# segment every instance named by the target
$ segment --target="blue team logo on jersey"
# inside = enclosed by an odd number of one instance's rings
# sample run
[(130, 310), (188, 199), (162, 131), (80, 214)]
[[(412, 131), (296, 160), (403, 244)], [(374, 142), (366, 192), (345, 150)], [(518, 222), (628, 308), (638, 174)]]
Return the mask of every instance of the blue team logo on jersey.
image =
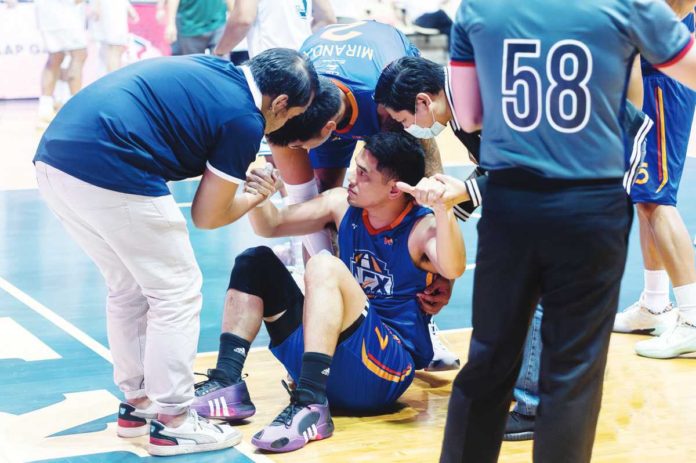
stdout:
[(369, 296), (387, 296), (392, 295), (394, 283), (392, 274), (389, 271), (386, 263), (375, 256), (372, 252), (364, 250), (355, 250), (351, 264), (351, 270), (356, 281), (360, 284), (364, 291)]

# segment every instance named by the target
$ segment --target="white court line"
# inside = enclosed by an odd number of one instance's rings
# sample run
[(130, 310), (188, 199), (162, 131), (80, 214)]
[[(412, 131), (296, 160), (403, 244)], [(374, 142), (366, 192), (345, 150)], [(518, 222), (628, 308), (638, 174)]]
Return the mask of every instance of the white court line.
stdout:
[(185, 202), (183, 203), (177, 203), (177, 206), (181, 208), (187, 208), (192, 206), (192, 202)]
[(5, 290), (9, 294), (71, 336), (101, 357), (113, 364), (113, 361), (109, 349), (104, 346), (71, 323), (66, 320), (3, 278), (0, 277), (0, 288)]
[[(30, 296), (0, 276), (0, 288), (52, 323), (91, 350), (110, 363), (113, 364), (111, 353), (107, 348), (78, 328)], [(246, 443), (236, 445), (235, 448), (246, 457), (257, 463), (270, 463), (273, 461), (263, 455), (256, 455), (252, 446)]]

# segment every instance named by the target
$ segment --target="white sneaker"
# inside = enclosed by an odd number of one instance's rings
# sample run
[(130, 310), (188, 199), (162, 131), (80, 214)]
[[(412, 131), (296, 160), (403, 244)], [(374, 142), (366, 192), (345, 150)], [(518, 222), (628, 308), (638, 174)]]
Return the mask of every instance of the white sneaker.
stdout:
[(616, 314), (613, 328), (613, 332), (626, 333), (649, 334), (659, 336), (676, 323), (678, 312), (671, 303), (664, 308), (661, 312), (655, 313), (651, 311), (639, 300), (624, 311)]
[(181, 426), (175, 428), (166, 426), (158, 420), (152, 420), (150, 424), (150, 439), (147, 449), (151, 455), (160, 456), (167, 456), (217, 450), (231, 447), (237, 445), (241, 440), (242, 436), (240, 432), (227, 424), (214, 424), (199, 416), (194, 410), (190, 409), (187, 418)]
[(680, 317), (675, 325), (657, 338), (645, 340), (637, 343), (635, 346), (636, 353), (641, 356), (658, 359), (666, 359), (676, 357), (680, 355), (696, 352), (696, 325), (692, 325)]
[(145, 409), (139, 409), (126, 402), (119, 404), (119, 409), (117, 421), (117, 434), (119, 437), (130, 438), (147, 435), (149, 431), (149, 422), (157, 417), (153, 402)]
[(425, 369), (425, 371), (443, 371), (456, 370), (460, 368), (460, 360), (448, 347), (444, 345), (438, 335), (439, 330), (434, 322), (432, 320), (429, 324), (430, 337), (433, 347), (434, 354), (433, 358), (429, 364)]

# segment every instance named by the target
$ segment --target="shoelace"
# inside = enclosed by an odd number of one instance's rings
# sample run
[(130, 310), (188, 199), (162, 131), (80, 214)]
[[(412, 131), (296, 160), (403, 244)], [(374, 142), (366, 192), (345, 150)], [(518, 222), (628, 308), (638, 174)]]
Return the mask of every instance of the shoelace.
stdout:
[(290, 404), (274, 419), (272, 423), (283, 424), (287, 429), (292, 425), (292, 421), (296, 413), (306, 407), (298, 403), (296, 398), (295, 391), (292, 391), (284, 379), (280, 381), (290, 396)]
[(208, 374), (202, 373), (194, 372), (194, 375), (204, 376), (208, 379), (194, 384), (194, 389), (196, 396), (204, 395), (212, 391), (221, 387), (222, 385), (218, 380), (212, 379)]
[[(229, 386), (217, 379), (213, 378), (207, 373), (202, 373), (194, 372), (194, 375), (205, 376), (207, 379), (194, 384), (194, 390), (196, 396), (201, 396), (218, 389), (223, 388)], [(244, 374), (241, 379), (243, 380), (249, 375)]]

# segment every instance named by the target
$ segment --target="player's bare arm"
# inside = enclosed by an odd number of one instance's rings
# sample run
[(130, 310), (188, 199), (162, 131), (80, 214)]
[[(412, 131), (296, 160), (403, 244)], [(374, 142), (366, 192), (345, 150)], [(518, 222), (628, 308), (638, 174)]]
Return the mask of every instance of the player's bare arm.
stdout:
[(228, 54), (245, 38), (256, 18), (258, 11), (258, 0), (235, 0), (231, 9), (228, 2), (229, 16), (222, 36), (213, 53), (219, 56), (223, 56)]
[(414, 187), (401, 182), (396, 183), (398, 188), (411, 194), (419, 204), (429, 207), (433, 210), (434, 214), (423, 218), (415, 228), (409, 240), (409, 249), (415, 264), (425, 270), (437, 273), (448, 279), (455, 279), (462, 275), (466, 266), (466, 251), (463, 238), (456, 218), (452, 209), (452, 205), (446, 204), (443, 200), (446, 190), (446, 184), (434, 178), (424, 178)]
[[(278, 210), (272, 202), (267, 201), (259, 207), (254, 208), (248, 215), (255, 232), (261, 237), (272, 237), (302, 235), (322, 230), (328, 224), (333, 223), (338, 227), (348, 207), (346, 188), (333, 188), (306, 202), (296, 204)], [(275, 174), (272, 182), (268, 171), (261, 169), (253, 169), (248, 176), (244, 191), (251, 194), (255, 192), (261, 197), (266, 198), (270, 196), (281, 186)]]
[(458, 117), (461, 126), (463, 130), (470, 133), (482, 129), (483, 112), (479, 85), (477, 73), (475, 66), (452, 66), (451, 70), (452, 86), (452, 97), (455, 111)]
[(314, 0), (312, 6), (312, 14), (313, 18), (312, 23), (312, 31), (315, 32), (323, 27), (337, 22), (330, 0)]
[(627, 99), (638, 108), (643, 108), (643, 103), (644, 93), (643, 89), (642, 72), (639, 54), (634, 60), (629, 78), (629, 81), (627, 91)]
[(263, 200), (263, 198), (253, 194), (247, 193), (235, 197), (238, 184), (222, 178), (206, 168), (196, 193), (191, 207), (192, 220), (197, 227), (203, 229), (214, 229), (231, 223), (235, 221)]

